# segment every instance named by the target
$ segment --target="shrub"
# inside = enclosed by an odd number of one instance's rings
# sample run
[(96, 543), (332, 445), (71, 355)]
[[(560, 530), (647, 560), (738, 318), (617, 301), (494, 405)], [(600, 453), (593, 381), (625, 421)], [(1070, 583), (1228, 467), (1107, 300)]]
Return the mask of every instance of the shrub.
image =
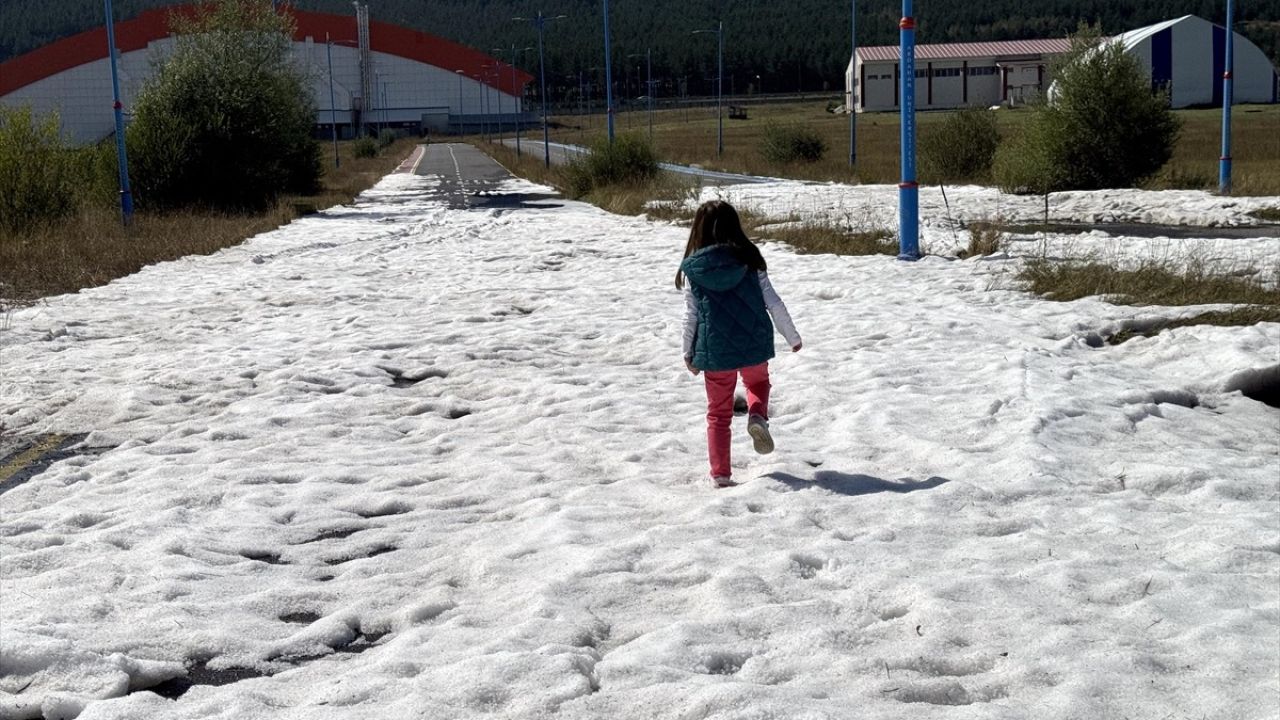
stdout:
[(393, 129), (382, 129), (377, 136), (377, 142), (379, 147), (382, 148), (388, 147), (394, 143), (398, 137), (398, 134)]
[(798, 125), (782, 125), (771, 123), (766, 125), (762, 144), (760, 150), (762, 155), (767, 161), (778, 164), (784, 164), (798, 162), (815, 162), (821, 160), (827, 148), (825, 142), (817, 132), (809, 127)]
[(617, 136), (612, 144), (605, 140), (595, 141), (587, 155), (571, 161), (566, 167), (565, 174), (567, 189), (572, 197), (581, 197), (598, 188), (614, 185), (639, 185), (653, 180), (659, 173), (658, 159), (653, 147), (639, 135), (629, 133)]
[(206, 206), (219, 209), (246, 210), (265, 208), (284, 192), (307, 193), (316, 190), (321, 172), (320, 149), (311, 136), (315, 113), (306, 79), (292, 61), (290, 16), (272, 12), (271, 5), (251, 0), (212, 0), (198, 7), (192, 19), (170, 18), (177, 36), (173, 55), (161, 65), (139, 94), (128, 135), (131, 165), (140, 202), (155, 207)]
[(55, 113), (38, 120), (29, 107), (11, 108), (0, 106), (0, 228), (16, 233), (27, 233), (39, 225), (68, 216), (76, 210), (77, 179), (71, 153), (60, 135), (60, 119)]
[(939, 124), (922, 128), (919, 145), (922, 175), (932, 183), (982, 182), (989, 179), (993, 160), (1000, 141), (1000, 135), (994, 112), (979, 108), (969, 108), (949, 115)]
[(1101, 42), (1096, 31), (1086, 29), (1073, 38), (1073, 47), (1056, 66), (1048, 100), (1037, 103), (1020, 139), (999, 150), (995, 164), (997, 183), (1007, 190), (1044, 193), (1062, 190), (1085, 190), (1134, 186), (1157, 173), (1170, 158), (1181, 124), (1169, 109), (1167, 95), (1152, 91), (1150, 79), (1119, 42)]
[(379, 141), (371, 137), (366, 136), (357, 139), (353, 142), (352, 149), (353, 156), (359, 158), (372, 158), (377, 156), (381, 148)]

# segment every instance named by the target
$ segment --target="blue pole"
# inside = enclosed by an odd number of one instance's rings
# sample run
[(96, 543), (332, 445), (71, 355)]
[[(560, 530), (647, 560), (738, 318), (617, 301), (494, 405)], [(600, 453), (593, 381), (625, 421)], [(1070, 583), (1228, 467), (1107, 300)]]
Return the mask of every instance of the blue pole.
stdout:
[(612, 96), (611, 56), (610, 41), (609, 8), (609, 0), (604, 0), (603, 18), (604, 30), (605, 76), (607, 112), (608, 139), (611, 144), (615, 138), (614, 110)]
[(512, 54), (512, 76), (513, 88), (515, 92), (519, 93), (516, 98), (517, 112), (515, 124), (516, 146), (518, 158), (521, 154), (521, 138), (520, 133), (523, 110), (523, 94), (522, 89), (514, 89), (517, 83), (516, 74), (516, 50), (513, 43), (511, 50)]
[(105, 4), (106, 21), (113, 92), (113, 102), (118, 160), (118, 167), (121, 199), (122, 219), (124, 225), (130, 225), (133, 214), (133, 204), (128, 169), (123, 110), (121, 99), (117, 63), (117, 54), (114, 33), (114, 22), (112, 0), (104, 0)]
[(858, 77), (856, 71), (856, 53), (857, 49), (856, 36), (856, 0), (851, 0), (851, 41), (850, 72), (852, 76), (850, 80), (850, 90), (848, 111), (850, 115), (850, 142), (849, 163), (851, 168), (856, 167), (856, 123), (855, 96), (862, 91), (858, 84)]
[(336, 124), (336, 106), (333, 81), (332, 50), (332, 43), (327, 32), (326, 32), (327, 55), (329, 82), (329, 90), (331, 105), (331, 121), (332, 139), (335, 161), (335, 168), (340, 168), (340, 157), (338, 147), (338, 138)]
[(1219, 192), (1223, 195), (1228, 195), (1232, 192), (1231, 123), (1231, 109), (1233, 98), (1233, 0), (1227, 0), (1225, 57), (1223, 79), (1222, 141), (1220, 161)]
[(544, 161), (545, 167), (550, 168), (549, 145), (549, 134), (547, 120), (547, 103), (545, 75), (545, 65), (543, 43), (543, 33), (545, 22), (542, 12), (539, 12), (537, 17), (538, 33), (538, 45), (540, 69), (540, 76), (544, 153)]
[(717, 153), (718, 157), (723, 155), (723, 125), (722, 102), (723, 72), (723, 48), (724, 44), (723, 39), (724, 33), (722, 20), (718, 25), (717, 31), (718, 47), (718, 68), (717, 91), (718, 134)]
[(912, 0), (902, 0), (903, 16), (900, 22), (900, 98), (900, 114), (901, 181), (899, 185), (900, 219), (900, 260), (914, 261), (920, 258), (918, 242), (918, 185), (916, 181), (915, 80), (915, 22), (912, 13)]

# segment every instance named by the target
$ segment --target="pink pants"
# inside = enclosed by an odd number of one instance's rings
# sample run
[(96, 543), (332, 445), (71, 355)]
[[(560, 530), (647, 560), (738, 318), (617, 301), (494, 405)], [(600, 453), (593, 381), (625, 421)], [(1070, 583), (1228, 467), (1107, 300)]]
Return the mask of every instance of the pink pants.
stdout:
[(767, 362), (735, 370), (704, 372), (705, 384), (708, 402), (707, 423), (708, 448), (712, 477), (731, 477), (730, 457), (731, 439), (731, 426), (734, 410), (734, 394), (737, 378), (740, 373), (747, 392), (748, 410), (749, 415), (757, 415), (767, 419), (770, 385)]

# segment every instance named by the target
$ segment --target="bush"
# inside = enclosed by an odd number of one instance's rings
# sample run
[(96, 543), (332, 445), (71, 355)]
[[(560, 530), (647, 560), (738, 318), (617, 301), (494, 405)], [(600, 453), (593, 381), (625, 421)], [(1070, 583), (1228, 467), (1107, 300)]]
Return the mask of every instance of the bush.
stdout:
[(29, 107), (11, 108), (0, 106), (0, 228), (15, 233), (27, 233), (37, 226), (71, 215), (77, 208), (78, 179), (71, 152), (60, 135), (60, 120), (56, 113), (37, 120)]
[(770, 123), (765, 126), (761, 154), (767, 161), (778, 164), (784, 164), (798, 162), (815, 162), (821, 160), (826, 150), (826, 144), (818, 133), (810, 128), (798, 125), (781, 125)]
[(191, 20), (173, 19), (176, 40), (174, 53), (141, 90), (129, 132), (130, 162), (140, 203), (161, 208), (200, 206), (230, 210), (253, 210), (265, 208), (284, 192), (308, 193), (316, 190), (321, 173), (320, 148), (311, 136), (315, 113), (307, 81), (292, 61), (291, 22), (288, 15), (272, 13), (271, 5), (251, 0), (213, 0), (199, 7)]
[(579, 198), (598, 188), (614, 185), (639, 185), (653, 180), (659, 173), (658, 158), (653, 148), (645, 139), (635, 134), (624, 134), (616, 137), (613, 143), (603, 140), (596, 141), (586, 156), (573, 160), (566, 166), (565, 175), (568, 193), (573, 197)]
[(367, 136), (359, 138), (353, 142), (352, 151), (355, 158), (372, 158), (377, 156), (381, 148), (379, 141)]
[(922, 176), (932, 183), (984, 182), (989, 179), (993, 160), (1000, 141), (1000, 135), (994, 112), (979, 108), (969, 108), (949, 115), (939, 124), (922, 128), (919, 144)]
[(385, 148), (393, 144), (397, 140), (398, 136), (397, 132), (391, 129), (382, 129), (377, 136), (377, 143), (380, 148)]
[(1156, 174), (1171, 157), (1181, 124), (1169, 109), (1167, 95), (1153, 92), (1150, 81), (1135, 59), (1125, 53), (1122, 45), (1115, 42), (1101, 43), (1095, 31), (1086, 30), (1073, 38), (1073, 48), (1056, 67), (1048, 100), (1037, 103), (1020, 139), (998, 150), (995, 166), (997, 183), (1007, 191), (1044, 193), (1063, 190), (1086, 190), (1134, 186)]

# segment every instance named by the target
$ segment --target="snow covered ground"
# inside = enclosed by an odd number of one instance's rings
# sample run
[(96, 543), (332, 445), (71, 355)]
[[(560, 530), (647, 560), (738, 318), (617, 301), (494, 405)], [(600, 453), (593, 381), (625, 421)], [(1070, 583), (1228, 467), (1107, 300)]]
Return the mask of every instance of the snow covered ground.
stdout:
[[(1038, 300), (1002, 281), (1019, 261), (799, 256), (774, 243), (763, 250), (805, 342), (803, 352), (780, 354), (773, 366), (775, 455), (756, 456), (737, 422), (734, 489), (706, 485), (703, 389), (679, 361), (680, 296), (671, 283), (688, 230), (556, 200), (503, 209), (455, 210), (432, 198), (432, 179), (395, 174), (350, 207), (307, 218), (210, 257), (188, 258), (16, 313), (0, 336), (0, 421), (13, 433), (84, 432), (97, 452), (66, 460), (0, 497), (0, 717), (100, 720), (498, 718), (1172, 718), (1280, 718), (1280, 413), (1235, 391), (1280, 367), (1280, 325), (1181, 328), (1111, 347), (1089, 343), (1103, 329), (1174, 310)], [(897, 210), (887, 190), (781, 185), (722, 189), (741, 204), (838, 213), (862, 202), (883, 223)], [(1150, 195), (1126, 200), (1140, 213), (1210, 213), (1218, 223), (1248, 222), (1235, 202), (1179, 196), (1155, 208)], [(187, 672), (249, 669), (237, 683), (195, 686), (175, 701), (142, 690)], [(1112, 198), (1081, 198), (1073, 216), (1113, 213)], [(991, 208), (952, 195), (952, 211), (991, 216)], [(1275, 239), (1250, 242), (1249, 251), (1275, 252)], [(538, 191), (512, 180), (510, 193)]]

